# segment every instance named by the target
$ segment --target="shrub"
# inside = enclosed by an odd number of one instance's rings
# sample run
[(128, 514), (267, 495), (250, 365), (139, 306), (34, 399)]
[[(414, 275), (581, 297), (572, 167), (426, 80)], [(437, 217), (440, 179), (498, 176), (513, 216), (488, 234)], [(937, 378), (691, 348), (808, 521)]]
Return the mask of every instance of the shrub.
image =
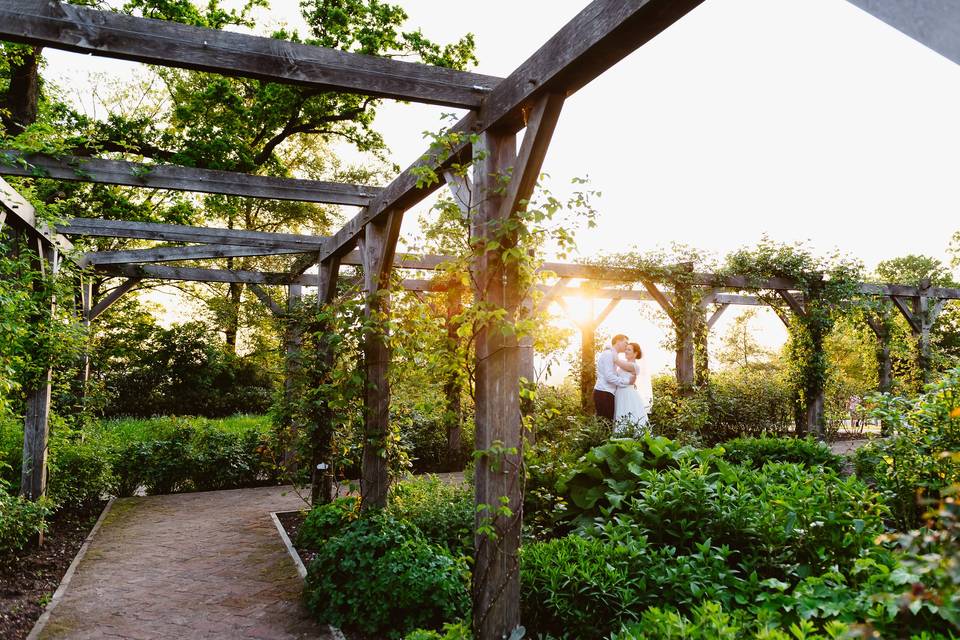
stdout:
[(960, 482), (960, 461), (945, 453), (960, 451), (960, 368), (947, 373), (943, 380), (928, 387), (926, 392), (914, 400), (886, 395), (873, 397), (869, 400), (877, 406), (873, 413), (892, 429), (892, 436), (886, 439), (873, 441), (857, 451), (854, 458), (857, 475), (874, 485), (886, 498), (899, 528), (905, 530), (919, 526), (924, 509), (917, 501), (918, 492), (928, 499), (937, 500), (943, 487)]
[(444, 622), (464, 617), (469, 609), (469, 572), (463, 559), (455, 559), (441, 547), (430, 544), (414, 526), (396, 519), (386, 513), (378, 512), (360, 518), (347, 526), (340, 535), (330, 538), (318, 549), (315, 559), (310, 563), (304, 592), (307, 607), (321, 623), (396, 638), (417, 628), (439, 629)]
[(657, 436), (645, 436), (636, 440), (613, 440), (590, 451), (577, 462), (557, 485), (557, 491), (563, 496), (566, 510), (562, 518), (574, 525), (588, 525), (598, 518), (605, 518), (621, 507), (624, 497), (637, 492), (645, 470), (661, 470), (678, 466), (681, 460), (691, 458), (706, 461), (712, 460), (719, 451), (713, 450), (699, 450), (690, 446), (681, 446), (665, 438)]
[(765, 435), (761, 437), (738, 438), (722, 443), (723, 458), (735, 464), (761, 469), (766, 462), (785, 462), (801, 464), (809, 466), (826, 466), (838, 472), (842, 470), (842, 458), (832, 453), (828, 446), (811, 438), (803, 439), (783, 437), (772, 437)]
[(331, 502), (313, 507), (307, 515), (298, 533), (297, 540), (297, 546), (309, 549), (319, 549), (328, 539), (337, 535), (343, 531), (348, 524), (356, 520), (360, 515), (360, 499), (353, 496), (348, 496), (335, 499)]
[(409, 479), (392, 485), (387, 506), (388, 513), (399, 520), (405, 520), (415, 525), (431, 543), (441, 545), (453, 554), (472, 554), (475, 519), (474, 494), (471, 486), (447, 484), (434, 475)]
[(521, 549), (522, 618), (528, 627), (538, 633), (581, 638), (603, 638), (619, 623), (636, 618), (647, 592), (645, 579), (637, 574), (632, 564), (645, 547), (643, 539), (633, 541), (629, 546), (609, 544), (605, 541), (572, 535), (563, 538), (525, 545)]
[(59, 420), (51, 427), (52, 435), (49, 443), (48, 478), (47, 495), (58, 508), (77, 508), (89, 503), (101, 500), (113, 493), (115, 483), (107, 449), (98, 441), (91, 439), (84, 439), (82, 432), (71, 431)]
[(51, 513), (51, 503), (45, 499), (35, 502), (8, 493), (5, 487), (0, 482), (0, 554), (18, 550), (24, 547), (33, 537), (46, 530), (45, 520)]
[(444, 624), (441, 633), (433, 630), (418, 629), (406, 635), (403, 640), (472, 640), (473, 636), (468, 624), (461, 622)]

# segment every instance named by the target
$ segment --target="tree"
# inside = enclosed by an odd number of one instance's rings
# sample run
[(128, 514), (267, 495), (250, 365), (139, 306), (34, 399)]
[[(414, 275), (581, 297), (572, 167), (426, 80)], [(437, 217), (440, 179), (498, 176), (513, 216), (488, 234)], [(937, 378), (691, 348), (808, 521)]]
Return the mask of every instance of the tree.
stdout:
[(744, 369), (768, 369), (774, 364), (775, 354), (760, 343), (756, 338), (751, 325), (758, 315), (758, 311), (751, 307), (738, 315), (728, 330), (721, 338), (721, 345), (718, 354), (718, 360), (724, 367), (736, 367)]

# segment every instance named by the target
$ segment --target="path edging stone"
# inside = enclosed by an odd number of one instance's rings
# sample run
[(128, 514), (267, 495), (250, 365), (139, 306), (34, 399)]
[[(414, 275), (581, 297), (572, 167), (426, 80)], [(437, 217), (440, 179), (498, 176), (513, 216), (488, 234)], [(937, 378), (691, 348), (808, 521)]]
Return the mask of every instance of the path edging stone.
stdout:
[(109, 512), (116, 498), (110, 498), (96, 522), (85, 539), (43, 612), (27, 636), (26, 640), (37, 640), (48, 622), (52, 612), (62, 598), (78, 566), (84, 557), (92, 541)]
[[(302, 560), (279, 519), (278, 514), (295, 513), (298, 511), (282, 511), (270, 513), (272, 519), (284, 544), (296, 567), (298, 573), (303, 581), (308, 574), (306, 568)], [(335, 640), (346, 640), (345, 636), (340, 629), (332, 625), (328, 625), (331, 634)]]

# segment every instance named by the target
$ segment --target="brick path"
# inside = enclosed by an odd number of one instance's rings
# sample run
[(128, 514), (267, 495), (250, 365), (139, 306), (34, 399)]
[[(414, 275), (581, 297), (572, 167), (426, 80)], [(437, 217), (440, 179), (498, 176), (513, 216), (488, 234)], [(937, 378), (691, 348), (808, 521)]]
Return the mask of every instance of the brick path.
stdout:
[(278, 639), (331, 638), (328, 627), (311, 623), (299, 601), (301, 583), (294, 566), (281, 541), (269, 512), (298, 509), (304, 504), (296, 495), (276, 486), (263, 488), (122, 499), (115, 502), (39, 638), (127, 638), (131, 639), (182, 638)]

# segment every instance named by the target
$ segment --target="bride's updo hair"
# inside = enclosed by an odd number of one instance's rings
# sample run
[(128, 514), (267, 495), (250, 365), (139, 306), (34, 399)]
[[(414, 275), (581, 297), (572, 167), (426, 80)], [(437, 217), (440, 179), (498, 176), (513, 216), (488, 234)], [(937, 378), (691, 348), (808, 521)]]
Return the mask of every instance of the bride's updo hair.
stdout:
[(631, 342), (629, 345), (635, 353), (637, 359), (642, 359), (642, 351), (639, 344), (635, 342)]

